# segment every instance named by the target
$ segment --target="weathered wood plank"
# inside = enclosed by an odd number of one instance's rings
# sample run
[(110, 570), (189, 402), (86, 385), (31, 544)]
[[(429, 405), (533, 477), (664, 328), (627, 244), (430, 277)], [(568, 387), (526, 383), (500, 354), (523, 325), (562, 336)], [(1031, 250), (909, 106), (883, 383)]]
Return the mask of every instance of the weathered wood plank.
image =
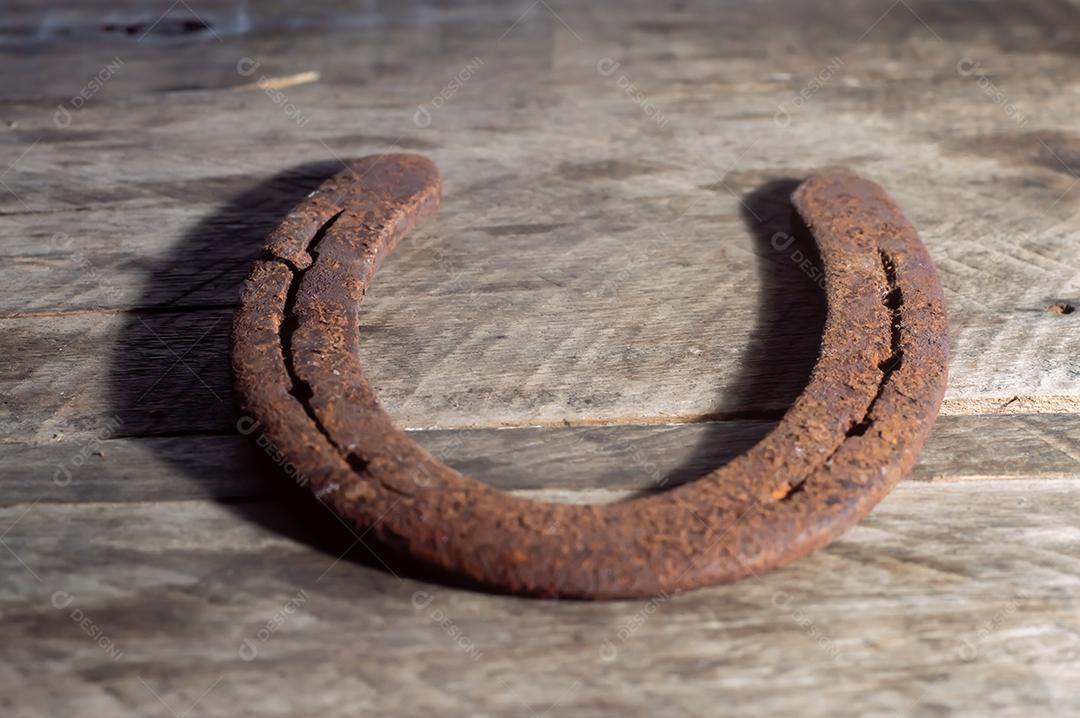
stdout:
[(383, 713), (408, 716), (435, 709), (454, 715), (514, 715), (551, 712), (572, 715), (711, 715), (718, 703), (732, 715), (829, 715), (975, 713), (1067, 714), (1080, 708), (1074, 685), (1080, 676), (1079, 569), (1073, 481), (902, 484), (867, 521), (827, 549), (787, 569), (737, 584), (649, 602), (578, 603), (534, 601), (456, 590), (359, 564), (323, 543), (314, 548), (280, 505), (233, 507), (201, 502), (162, 504), (35, 505), (0, 509), (8, 550), (0, 554), (0, 606), (5, 614), (4, 713), (137, 716), (167, 714), (154, 692), (178, 713), (197, 703), (200, 716), (234, 716), (239, 706), (266, 715)]
[[(459, 305), (459, 314), (442, 326), (426, 324), (422, 314), (370, 320), (363, 331), (362, 355), (382, 400), (396, 420), (407, 428), (448, 428), (577, 423), (670, 423), (729, 417), (776, 418), (801, 390), (816, 356), (818, 337), (808, 332), (815, 319), (805, 316), (791, 326), (778, 318), (773, 326), (754, 325), (750, 315), (696, 316), (688, 309), (677, 328), (587, 309), (573, 318), (554, 313), (532, 319), (552, 328), (527, 337), (514, 318), (523, 314), (489, 307), (488, 320), (479, 319), (487, 302)], [(231, 308), (156, 313), (67, 315), (48, 318), (0, 319), (0, 340), (8, 358), (0, 370), (2, 441), (26, 443), (94, 436), (110, 418), (119, 418), (121, 436), (232, 431), (234, 421), (228, 355)], [(1046, 371), (1034, 356), (1027, 356), (1025, 367), (1001, 397), (970, 395), (956, 385), (965, 380), (962, 367), (954, 368), (944, 413), (1064, 413), (1077, 409), (1080, 374), (1073, 369), (1074, 356), (1052, 357), (1060, 366)], [(1046, 315), (1028, 320), (1067, 345), (1080, 334), (1056, 329), (1072, 318)], [(636, 335), (633, 342), (616, 350), (604, 345), (623, 331)], [(557, 337), (572, 336), (581, 341), (582, 353)], [(442, 357), (435, 352), (448, 342), (457, 348)], [(606, 317), (607, 328), (595, 324)]]
[[(577, 421), (675, 421), (713, 416), (779, 413), (797, 393), (813, 359), (807, 334), (792, 334), (805, 329), (805, 323), (791, 328), (780, 326), (768, 342), (789, 341), (799, 350), (762, 366), (747, 365), (765, 355), (751, 336), (746, 347), (702, 349), (703, 339), (686, 326), (687, 335), (668, 335), (658, 342), (649, 336), (642, 347), (625, 347), (613, 358), (594, 345), (587, 356), (542, 353), (553, 341), (549, 335), (529, 347), (497, 333), (499, 326), (470, 326), (467, 317), (444, 329), (435, 341), (398, 318), (395, 324), (366, 326), (367, 347), (382, 344), (383, 353), (364, 350), (378, 390), (393, 414), (406, 426), (466, 426)], [(13, 438), (39, 440), (53, 432), (76, 432), (108, 412), (124, 415), (130, 433), (219, 429), (228, 423), (230, 379), (226, 362), (230, 319), (227, 311), (198, 314), (79, 316), (42, 320), (0, 320), (7, 333), (6, 346), (13, 353), (5, 392), (24, 415), (23, 423), (12, 426)], [(1077, 409), (1070, 357), (1047, 357), (1060, 365), (1047, 370), (1033, 358), (1024, 373), (1031, 382), (1001, 385), (1002, 394), (964, 396), (962, 368), (952, 371), (953, 385), (944, 412), (1063, 412)], [(209, 398), (212, 406), (191, 425), (185, 411), (171, 411)], [(49, 376), (79, 395), (74, 402), (68, 392), (50, 392), (44, 385), (24, 383)], [(452, 357), (435, 357), (444, 340), (461, 343)], [(715, 343), (738, 332), (732, 324), (707, 339)], [(558, 326), (581, 337), (589, 333), (569, 322)], [(117, 346), (117, 356), (101, 355), (100, 346)], [(482, 371), (484, 356), (497, 361), (492, 371)], [(1065, 344), (1073, 341), (1073, 332), (1054, 334)], [(1047, 380), (1055, 371), (1064, 381)], [(174, 367), (178, 355), (184, 355), (184, 362)], [(638, 333), (657, 335), (661, 328)], [(1044, 395), (1040, 384), (1050, 384)], [(630, 331), (625, 319), (620, 328)]]
[[(773, 345), (795, 344), (797, 358), (804, 364), (814, 338), (814, 295), (796, 265), (747, 233), (732, 206), (719, 226), (696, 228), (697, 236), (727, 236), (726, 242), (687, 241), (687, 232), (670, 230), (661, 238), (647, 226), (615, 228), (624, 235), (616, 240), (607, 221), (539, 222), (523, 208), (483, 229), (473, 206), (421, 233), (388, 262), (365, 308), (366, 356), (386, 401), (404, 422), (462, 426), (478, 414), (514, 424), (530, 413), (547, 422), (566, 418), (571, 395), (609, 416), (628, 413), (627, 403), (649, 403), (653, 393), (683, 395), (689, 387), (697, 395), (656, 407), (659, 415), (746, 411), (737, 403), (717, 406), (712, 393), (738, 376), (742, 358), (749, 353), (765, 354)], [(963, 271), (952, 284), (946, 267), (957, 265), (956, 257), (941, 258), (952, 307), (953, 365), (949, 399), (963, 412), (966, 405), (984, 412), (1019, 395), (1046, 412), (1076, 409), (1076, 317), (1045, 312), (1055, 300), (1074, 297), (1073, 272), (1051, 292), (1040, 264), (1014, 269), (1018, 283), (984, 285), (995, 255), (972, 256), (963, 249)], [(261, 218), (247, 225), (235, 209), (190, 230), (195, 242), (182, 240), (159, 261), (134, 257), (139, 238), (153, 228), (132, 227), (130, 251), (71, 251), (67, 239), (34, 238), (41, 250), (11, 258), (13, 314), (65, 308), (67, 298), (88, 297), (90, 306), (114, 304), (100, 299), (117, 295), (128, 306), (228, 306), (269, 222)], [(629, 393), (621, 407), (596, 386), (598, 369), (609, 371), (621, 368), (620, 390)], [(1078, 260), (1073, 242), (1056, 247), (1041, 234), (1029, 240), (1058, 253), (1052, 261), (1071, 267)], [(480, 376), (470, 370), (487, 354), (505, 375)], [(532, 384), (545, 384), (552, 397), (523, 399), (514, 392)], [(59, 267), (67, 266), (46, 294), (30, 288)], [(432, 397), (423, 386), (460, 386), (457, 397)], [(521, 187), (505, 181), (507, 196), (492, 203), (505, 208), (510, 195), (531, 196)], [(71, 223), (72, 217), (47, 217), (48, 230)], [(409, 358), (419, 376), (401, 376), (401, 360)], [(624, 222), (635, 195), (612, 212)], [(142, 210), (143, 222), (161, 222), (157, 212)], [(702, 272), (700, 266), (723, 267), (723, 282), (712, 272)], [(791, 396), (791, 386), (781, 386), (778, 393)], [(117, 264), (137, 270), (116, 273)], [(400, 370), (383, 372), (380, 362)], [(163, 269), (139, 270), (149, 263)]]
[[(691, 481), (749, 447), (768, 431), (772, 422), (732, 421), (663, 426), (623, 426), (416, 431), (410, 434), (435, 455), (466, 474), (502, 489), (532, 492), (591, 492), (589, 499), (610, 500), (631, 491), (649, 491)], [(80, 441), (60, 441), (42, 445), (0, 444), (0, 504), (51, 502), (147, 502), (209, 498), (244, 501), (282, 495), (288, 483), (274, 468), (273, 450), (240, 435), (109, 439), (111, 426), (105, 425), (96, 437)], [(941, 416), (909, 480), (928, 482), (944, 482), (1001, 479), (1080, 479), (1080, 417), (1073, 415), (1022, 415), (1014, 416)]]
[(32, 436), (37, 441), (96, 436), (104, 426), (119, 423), (108, 433), (126, 435), (221, 430), (232, 425), (229, 370), (227, 360), (231, 309), (215, 311), (156, 314), (86, 315), (65, 316), (43, 321), (39, 319), (0, 320), (4, 346), (10, 358), (0, 369), (5, 398), (0, 413), (6, 441)]
[[(425, 18), (387, 9), (382, 26), (343, 28), (329, 54), (322, 33), (294, 33), (286, 44), (273, 22), (244, 38), (176, 45), (175, 52), (117, 39), (33, 58), (41, 66), (7, 89), (13, 128), (1, 137), (13, 160), (2, 195), (6, 292), (0, 303), (7, 316), (95, 308), (229, 305), (261, 233), (313, 181), (311, 164), (400, 146), (430, 153), (448, 176), (445, 211), (389, 260), (366, 306), (365, 356), (388, 408), (409, 426), (471, 426), (479, 421), (511, 423), (776, 411), (796, 390), (814, 341), (811, 281), (767, 240), (787, 221), (765, 185), (828, 164), (847, 164), (885, 183), (920, 228), (941, 269), (952, 312), (953, 355), (949, 410), (987, 412), (1013, 399), (1037, 412), (1077, 409), (1077, 315), (1048, 314), (1049, 303), (1077, 300), (1076, 139), (1067, 128), (1077, 108), (1074, 93), (1046, 91), (1044, 76), (1067, 83), (1078, 71), (1064, 44), (1020, 44), (999, 18), (1019, 21), (1012, 3), (987, 4), (976, 20), (920, 4), (917, 18), (901, 6), (843, 3), (797, 19), (778, 2), (737, 10), (695, 5), (694, 17), (641, 4), (604, 21), (569, 7), (564, 18), (573, 34), (539, 5), (503, 38), (509, 8), (481, 18), (471, 31), (458, 35), (465, 11), (432, 8)], [(300, 125), (263, 92), (236, 92), (235, 63), (244, 53), (264, 58), (268, 75), (318, 69), (321, 80), (285, 91), (310, 121)], [(53, 125), (53, 110), (81, 85), (64, 67), (99, 67), (119, 51), (128, 60), (65, 129)], [(967, 55), (989, 64), (1009, 45), (1009, 59), (988, 69), (1029, 120), (1021, 125), (956, 66)], [(474, 56), (484, 62), (426, 128), (411, 119)], [(617, 83), (624, 73), (669, 121), (658, 124)], [(792, 99), (837, 56), (843, 62), (797, 111)], [(104, 381), (87, 357), (79, 357), (88, 388)], [(36, 424), (71, 431), (48, 405)], [(1059, 22), (1064, 9), (1050, 2), (1036, 22)], [(453, 40), (432, 44), (432, 27), (446, 24)], [(622, 63), (614, 76), (596, 70), (605, 56)], [(772, 51), (784, 37), (801, 38), (790, 53)], [(225, 374), (203, 379), (223, 397)], [(77, 253), (51, 240), (59, 231), (70, 237)], [(790, 124), (776, 120), (778, 106), (792, 109)], [(784, 364), (751, 367), (753, 355)], [(919, 63), (896, 62), (897, 53), (913, 53)], [(812, 47), (804, 39), (807, 22), (816, 30)], [(107, 407), (85, 405), (88, 414), (108, 413)], [(938, 38), (964, 38), (963, 50)]]
[[(640, 325), (634, 315), (607, 315), (612, 324), (639, 337), (612, 357), (596, 346), (583, 355), (567, 352), (554, 337), (603, 333), (598, 327), (579, 324), (579, 319), (549, 314), (546, 320), (560, 331), (537, 335), (532, 347), (511, 338), (513, 312), (496, 313), (506, 326), (472, 322), (472, 314), (453, 319), (453, 327), (430, 325), (430, 331), (460, 346), (452, 357), (434, 357), (428, 348), (411, 353), (405, 345), (365, 359), (387, 407), (406, 428), (436, 428), (573, 421), (676, 421), (719, 413), (776, 416), (786, 408), (801, 389), (816, 357), (818, 337), (807, 334), (813, 315), (756, 341), (751, 317), (724, 316), (724, 336), (745, 335), (744, 340), (723, 350), (728, 380), (713, 384), (718, 357), (696, 333), (681, 334), (662, 323)], [(0, 329), (11, 358), (0, 376), (9, 402), (4, 407), (7, 441), (46, 441), (58, 434), (73, 438), (92, 434), (109, 417), (119, 417), (124, 436), (232, 429), (231, 375), (227, 362), (231, 309), (200, 312), (69, 316), (0, 320)], [(366, 324), (364, 342), (393, 342), (427, 333), (418, 329), (419, 315), (404, 325), (400, 316), (390, 325)], [(773, 354), (779, 358), (762, 366), (740, 356), (746, 352), (758, 362)], [(712, 318), (701, 316), (694, 323), (706, 325)], [(784, 354), (774, 354), (780, 344), (790, 349)], [(455, 375), (442, 385), (438, 376)]]

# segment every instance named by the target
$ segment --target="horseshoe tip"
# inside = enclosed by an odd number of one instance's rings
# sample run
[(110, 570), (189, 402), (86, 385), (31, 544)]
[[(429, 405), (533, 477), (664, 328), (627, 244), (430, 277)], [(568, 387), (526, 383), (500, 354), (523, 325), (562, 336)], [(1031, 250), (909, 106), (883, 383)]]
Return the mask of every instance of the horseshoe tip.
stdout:
[(347, 169), (335, 177), (335, 182), (346, 188), (350, 195), (356, 197), (371, 193), (391, 202), (412, 203), (418, 200), (421, 206), (427, 207), (433, 199), (436, 205), (442, 193), (442, 177), (437, 167), (431, 159), (422, 155), (410, 153), (383, 153), (365, 156), (348, 162)]

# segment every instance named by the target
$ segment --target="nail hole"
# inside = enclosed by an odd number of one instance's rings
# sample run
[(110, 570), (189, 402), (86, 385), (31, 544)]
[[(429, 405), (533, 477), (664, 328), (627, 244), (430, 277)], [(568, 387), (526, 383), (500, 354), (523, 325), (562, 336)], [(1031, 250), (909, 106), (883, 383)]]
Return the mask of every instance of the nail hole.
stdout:
[(1074, 305), (1068, 302), (1058, 302), (1048, 306), (1045, 310), (1049, 313), (1061, 315), (1065, 315), (1073, 313), (1076, 309)]

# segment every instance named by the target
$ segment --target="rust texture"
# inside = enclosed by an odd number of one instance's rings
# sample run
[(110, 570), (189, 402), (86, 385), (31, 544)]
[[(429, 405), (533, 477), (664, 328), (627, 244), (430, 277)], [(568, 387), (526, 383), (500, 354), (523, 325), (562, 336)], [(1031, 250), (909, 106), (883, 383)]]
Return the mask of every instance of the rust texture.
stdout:
[(796, 190), (793, 202), (821, 250), (828, 306), (820, 354), (807, 386), (776, 427), (753, 448), (696, 481), (650, 496), (607, 505), (572, 505), (532, 501), (501, 492), (453, 470), (414, 444), (381, 407), (358, 361), (359, 307), (379, 261), (420, 218), (436, 210), (442, 183), (434, 163), (418, 155), (376, 155), (357, 160), (303, 201), (271, 235), (265, 257), (255, 264), (234, 322), (232, 363), (241, 406), (296, 467), (314, 495), (381, 546), (497, 590), (528, 595), (598, 599), (662, 595), (735, 579), (788, 563), (827, 543), (863, 517), (912, 467), (938, 411), (946, 384), (947, 326), (938, 274), (913, 227), (879, 185), (844, 171), (810, 177)]

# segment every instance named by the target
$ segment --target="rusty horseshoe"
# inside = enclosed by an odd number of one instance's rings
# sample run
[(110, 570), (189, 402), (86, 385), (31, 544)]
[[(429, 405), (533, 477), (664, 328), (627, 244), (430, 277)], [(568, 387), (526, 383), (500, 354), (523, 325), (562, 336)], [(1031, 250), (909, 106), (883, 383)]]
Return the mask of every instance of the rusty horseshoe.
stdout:
[(422, 218), (433, 213), (441, 200), (441, 177), (431, 160), (409, 153), (359, 158), (306, 198), (273, 232), (245, 284), (233, 327), (232, 362), (240, 408), (295, 467), (311, 491), (349, 524), (368, 531), (379, 546), (493, 589), (526, 595), (599, 599), (664, 595), (743, 577), (790, 562), (829, 542), (865, 515), (912, 467), (936, 417), (946, 385), (948, 341), (943, 295), (935, 269), (915, 230), (880, 186), (845, 171), (825, 172), (803, 182), (793, 194), (794, 204), (821, 251), (828, 306), (819, 357), (805, 389), (772, 431), (751, 449), (700, 479), (654, 495), (605, 505), (574, 505), (540, 502), (502, 492), (452, 470), (413, 442), (382, 409), (358, 362), (359, 306), (380, 259)]

